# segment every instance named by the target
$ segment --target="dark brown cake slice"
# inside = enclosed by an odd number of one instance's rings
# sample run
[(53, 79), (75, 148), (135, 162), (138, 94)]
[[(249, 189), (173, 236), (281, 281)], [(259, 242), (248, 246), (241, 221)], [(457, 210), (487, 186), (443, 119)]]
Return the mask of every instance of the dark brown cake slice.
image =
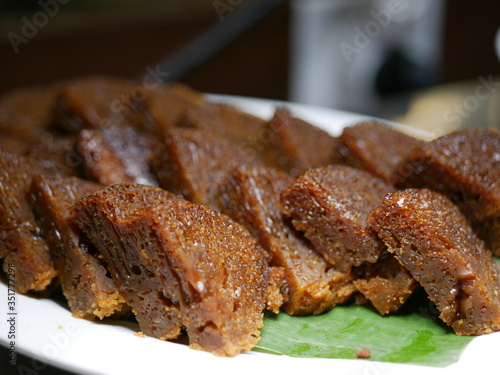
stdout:
[(55, 115), (57, 123), (66, 131), (71, 133), (75, 133), (85, 128), (95, 128), (99, 129), (110, 125), (123, 123), (127, 118), (131, 110), (128, 106), (131, 97), (134, 93), (134, 89), (137, 85), (133, 81), (126, 79), (108, 76), (88, 76), (65, 83), (61, 88), (55, 104)]
[(131, 97), (131, 106), (136, 114), (136, 121), (139, 126), (155, 135), (162, 136), (165, 132), (178, 126), (181, 119), (186, 111), (191, 108), (203, 105), (205, 101), (204, 95), (197, 91), (192, 89), (185, 85), (178, 83), (160, 84), (159, 83), (146, 87), (145, 85), (142, 90), (145, 95)]
[(408, 161), (402, 165), (400, 174), (407, 177), (400, 186), (426, 188), (440, 192), (457, 204), (468, 219), (479, 237), (484, 240), (488, 248), (495, 255), (500, 256), (500, 132), (483, 129), (470, 129), (448, 134), (425, 144), (409, 156)]
[(14, 264), (16, 271), (16, 292), (22, 294), (32, 291), (42, 291), (48, 287), (57, 273), (51, 258), (50, 253), (27, 199), (27, 193), (33, 175), (48, 173), (48, 172), (33, 159), (13, 154), (0, 150), (0, 258), (4, 258), (4, 269), (6, 270), (9, 264)]
[(235, 107), (224, 103), (207, 103), (201, 106), (194, 106), (188, 109), (181, 118), (179, 122), (179, 126), (210, 130), (220, 136), (239, 143), (247, 141), (251, 143), (254, 137), (256, 142), (260, 132), (262, 132), (266, 124), (265, 120), (256, 116), (241, 111)]
[(158, 185), (156, 179), (150, 170), (149, 165), (150, 155), (156, 141), (153, 137), (138, 132), (130, 126), (121, 126), (111, 125), (101, 129), (84, 129), (78, 135), (76, 143), (76, 152), (81, 159), (83, 175), (90, 180), (106, 185), (121, 183), (137, 183), (154, 186)]
[(80, 167), (82, 160), (80, 156), (75, 151), (76, 137), (72, 135), (68, 136), (58, 136), (54, 135), (50, 137), (46, 137), (38, 143), (31, 145), (25, 154), (29, 158), (37, 160), (38, 164), (42, 165), (44, 169), (51, 170), (55, 174), (66, 176), (80, 176)]
[(147, 252), (160, 275), (165, 275), (164, 267), (166, 266), (162, 249), (167, 257), (179, 283), (175, 291), (173, 286), (166, 277), (163, 284), (166, 291), (179, 295), (182, 321), (185, 325), (191, 348), (205, 350), (221, 356), (234, 356), (242, 351), (252, 349), (258, 341), (260, 334), (258, 330), (263, 324), (263, 311), (266, 307), (269, 279), (268, 256), (249, 232), (228, 217), (206, 207), (179, 200), (156, 208), (145, 214), (144, 219), (160, 239), (161, 244), (158, 248), (148, 247)]
[(340, 161), (338, 151), (339, 142), (337, 138), (330, 135), (326, 132), (299, 118), (293, 116), (289, 110), (284, 107), (277, 107), (273, 117), (268, 124), (268, 130), (265, 141), (267, 145), (274, 152), (276, 161), (273, 165), (278, 165), (293, 176), (299, 176), (307, 170), (313, 167), (324, 166), (336, 163)]
[(380, 206), (369, 215), (368, 221), (398, 260), (423, 287), (440, 312), (440, 318), (454, 329), (458, 335), (478, 335), (500, 330), (500, 270), (481, 240), (479, 240), (460, 211), (451, 201), (441, 194), (425, 189), (408, 189), (389, 194)]
[[(115, 283), (131, 308), (143, 333), (150, 336), (165, 340), (176, 338), (180, 335), (182, 326), (179, 309), (167, 295), (159, 288), (160, 280), (143, 250), (152, 245), (156, 240), (147, 224), (138, 222), (134, 223), (132, 218), (145, 209), (163, 204), (177, 197), (164, 190), (144, 185), (130, 184), (117, 184), (100, 190), (83, 198), (75, 204), (76, 223), (98, 250), (105, 264)], [(172, 279), (174, 284), (178, 282)]]
[(256, 160), (260, 160), (263, 164), (279, 168), (283, 167), (277, 162), (275, 154), (268, 143), (271, 136), (270, 131), (267, 126), (267, 122), (261, 118), (247, 113), (240, 110), (236, 107), (225, 103), (207, 103), (201, 106), (193, 106), (186, 111), (179, 121), (179, 126), (200, 129), (226, 139), (232, 142), (237, 146), (240, 153), (244, 154), (249, 164)]
[(333, 166), (313, 168), (297, 179), (294, 184), (283, 192), (281, 197), (282, 211), (286, 217), (291, 218), (293, 226), (310, 240), (315, 250), (340, 271), (349, 271), (352, 266), (358, 266), (365, 262), (375, 263), (385, 247), (375, 233), (366, 223), (366, 218), (372, 209), (376, 208), (380, 204), (387, 193), (393, 190), (391, 186), (366, 172), (350, 167), (337, 165)]
[[(259, 330), (263, 323), (263, 311), (266, 306), (269, 275), (267, 254), (244, 228), (224, 215), (203, 206), (177, 199), (141, 210), (137, 207), (132, 210), (125, 200), (108, 197), (109, 188), (88, 197), (77, 204), (79, 223), (95, 242), (102, 243), (99, 247), (106, 259), (104, 244), (109, 248), (115, 248), (121, 259), (112, 259), (118, 272), (136, 274), (135, 278), (149, 284), (151, 294), (161, 294), (172, 308), (177, 307), (180, 312), (180, 321), (185, 328), (192, 348), (204, 350), (223, 356), (233, 356), (244, 350), (250, 349), (258, 342)], [(136, 285), (135, 293), (141, 294), (145, 286)]]
[(376, 263), (365, 263), (353, 271), (356, 278), (353, 283), (357, 290), (368, 300), (369, 300), (381, 315), (391, 314), (397, 312), (415, 291), (419, 285), (411, 275), (396, 259), (392, 253), (384, 251)]
[(6, 92), (0, 98), (0, 133), (21, 140), (31, 143), (36, 143), (49, 132), (54, 122), (53, 107), (60, 89), (60, 84), (56, 84), (51, 85), (21, 88)]
[(228, 173), (235, 165), (254, 162), (246, 158), (246, 154), (240, 150), (236, 145), (226, 139), (214, 136), (211, 132), (204, 131), (200, 129), (173, 129), (165, 136), (163, 145), (154, 150), (151, 165), (161, 187), (176, 194), (180, 194), (189, 201), (217, 208), (218, 185), (224, 180)]
[(283, 306), (287, 313), (293, 315), (302, 315), (319, 314), (348, 299), (354, 291), (351, 274), (342, 273), (337, 271), (320, 256), (300, 234), (296, 232), (282, 215), (279, 209), (280, 193), (293, 183), (293, 178), (285, 173), (269, 167), (255, 167), (237, 166), (231, 172), (227, 180), (222, 184), (220, 198), (221, 210), (249, 229), (259, 242), (272, 256), (271, 266), (283, 267), (288, 287), (287, 297)]
[(421, 146), (424, 142), (416, 138), (410, 136), (390, 126), (374, 121), (370, 121), (361, 123), (345, 128), (339, 138), (341, 144), (340, 151), (343, 157), (343, 162), (347, 164), (366, 171), (382, 179), (389, 184), (393, 185), (399, 180), (398, 169), (399, 164), (408, 158), (409, 154), (415, 149)]
[(102, 261), (97, 258), (98, 254), (93, 246), (78, 228), (75, 222), (75, 215), (73, 207), (77, 200), (103, 187), (100, 185), (73, 177), (47, 177), (35, 176), (32, 182), (30, 193), (32, 203), (58, 273), (58, 278), (73, 315), (79, 318), (92, 319), (98, 318), (102, 319), (122, 310), (124, 306), (125, 300), (111, 278), (107, 275), (107, 271)]

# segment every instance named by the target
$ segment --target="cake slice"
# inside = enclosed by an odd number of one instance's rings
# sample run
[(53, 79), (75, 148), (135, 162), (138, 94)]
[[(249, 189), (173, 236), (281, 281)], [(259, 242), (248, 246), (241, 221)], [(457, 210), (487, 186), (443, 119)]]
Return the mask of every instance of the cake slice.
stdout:
[(250, 163), (256, 161), (247, 158), (247, 154), (238, 148), (237, 145), (226, 139), (216, 136), (211, 132), (199, 129), (172, 129), (164, 138), (163, 144), (154, 150), (151, 162), (151, 166), (161, 187), (181, 196), (190, 201), (217, 209), (217, 202), (218, 186), (224, 179), (232, 168), (236, 165)]
[(76, 224), (73, 206), (79, 199), (100, 189), (101, 185), (73, 177), (51, 177), (35, 176), (31, 184), (30, 195), (32, 203), (56, 268), (63, 293), (67, 300), (73, 315), (79, 318), (92, 319), (98, 318), (102, 319), (124, 309), (125, 300), (111, 278), (107, 275), (107, 271), (92, 243), (83, 235)]
[(468, 129), (445, 135), (437, 139), (426, 143), (419, 149), (411, 153), (407, 162), (402, 164), (400, 175), (406, 177), (399, 185), (404, 187), (427, 188), (444, 194), (456, 204), (466, 216), (479, 237), (484, 240), (489, 250), (495, 255), (500, 256), (500, 135), (498, 131), (483, 129)]
[(3, 265), (5, 271), (9, 264), (14, 264), (16, 271), (16, 292), (22, 294), (32, 291), (43, 291), (50, 285), (57, 272), (52, 261), (49, 250), (27, 199), (27, 194), (33, 175), (51, 173), (33, 159), (10, 153), (0, 150), (0, 258), (4, 258)]
[(319, 314), (330, 309), (334, 306), (347, 301), (354, 291), (351, 275), (337, 271), (322, 258), (302, 235), (298, 233), (282, 215), (279, 209), (280, 193), (292, 184), (294, 179), (284, 172), (268, 167), (257, 167), (237, 166), (232, 170), (227, 179), (221, 186), (220, 193), (220, 202), (221, 210), (249, 229), (263, 247), (272, 257), (271, 265), (278, 267), (283, 267), (288, 287), (288, 291), (283, 308), (289, 315), (302, 315)]
[(200, 106), (205, 104), (205, 99), (203, 94), (180, 83), (172, 83), (164, 84), (156, 82), (151, 85), (144, 85), (140, 86), (143, 95), (136, 95), (130, 98), (130, 105), (135, 113), (135, 120), (138, 126), (151, 133), (161, 137), (165, 133), (178, 126), (183, 116), (188, 109)]
[(63, 176), (73, 176), (78, 177), (80, 174), (80, 166), (82, 161), (80, 156), (75, 150), (76, 139), (74, 135), (64, 136), (54, 136), (56, 135), (39, 140), (38, 144), (33, 144), (26, 150), (25, 155), (29, 158), (36, 160), (38, 164), (42, 165), (44, 169), (50, 170), (55, 174)]
[(323, 130), (316, 127), (304, 120), (294, 116), (286, 107), (277, 107), (273, 117), (269, 122), (263, 140), (265, 145), (271, 149), (274, 154), (275, 162), (270, 165), (278, 165), (284, 170), (293, 176), (296, 177), (306, 172), (310, 168), (329, 165), (339, 162), (338, 146), (339, 146), (338, 138), (332, 136)]
[[(156, 270), (163, 278), (164, 290), (179, 298), (182, 320), (189, 338), (190, 347), (207, 351), (220, 356), (233, 356), (244, 350), (249, 350), (255, 346), (260, 336), (258, 329), (263, 326), (263, 312), (267, 305), (269, 277), (268, 256), (249, 232), (228, 217), (206, 207), (182, 200), (178, 200), (152, 210), (144, 217), (159, 237), (161, 244), (158, 248), (148, 247), (147, 252)], [(178, 281), (179, 285), (173, 285), (166, 276), (164, 256), (169, 258), (168, 262)]]
[(339, 271), (349, 272), (352, 266), (359, 266), (364, 262), (375, 263), (385, 248), (374, 230), (367, 225), (366, 218), (372, 209), (376, 208), (380, 204), (387, 193), (393, 190), (391, 186), (366, 172), (350, 167), (337, 165), (311, 169), (297, 179), (294, 184), (281, 193), (282, 211), (285, 216), (290, 218), (295, 229), (303, 233), (311, 242), (315, 250)]
[(160, 280), (148, 259), (147, 254), (140, 250), (149, 246), (155, 237), (150, 237), (150, 230), (145, 223), (132, 223), (132, 218), (138, 213), (150, 207), (158, 206), (178, 197), (164, 190), (144, 185), (130, 184), (117, 184), (102, 189), (79, 200), (74, 207), (77, 225), (97, 249), (115, 283), (131, 308), (139, 324), (141, 330), (146, 335), (165, 340), (176, 338), (180, 335), (182, 326), (178, 308), (168, 296), (159, 288)]
[(76, 150), (81, 159), (83, 175), (90, 180), (106, 185), (121, 183), (137, 183), (154, 186), (159, 185), (149, 167), (149, 162), (151, 151), (155, 146), (155, 138), (139, 132), (130, 126), (125, 125), (119, 126), (113, 124), (101, 129), (85, 129), (79, 132), (76, 142)]
[(53, 107), (60, 90), (60, 84), (56, 83), (50, 85), (42, 86), (24, 87), (9, 91), (0, 96), (0, 134), (6, 135), (31, 144), (36, 144), (51, 131), (55, 121), (53, 113)]
[[(233, 356), (244, 350), (250, 349), (258, 342), (259, 330), (263, 323), (263, 311), (266, 306), (269, 281), (269, 271), (267, 255), (248, 231), (224, 215), (205, 207), (180, 199), (171, 199), (164, 203), (143, 204), (141, 197), (147, 196), (143, 192), (131, 202), (126, 200), (132, 189), (126, 194), (119, 193), (119, 184), (82, 199), (76, 206), (79, 224), (98, 246), (108, 264), (113, 263), (110, 269), (124, 287), (137, 296), (153, 295), (165, 302), (165, 307), (178, 312), (179, 325), (185, 328), (192, 348), (204, 350), (220, 356)], [(147, 306), (140, 298), (134, 301), (133, 310), (137, 315), (137, 308), (151, 314), (151, 305)], [(140, 319), (141, 329), (145, 330), (150, 322)]]
[(224, 103), (207, 103), (201, 106), (194, 106), (188, 109), (181, 118), (178, 125), (184, 127), (189, 127), (211, 131), (224, 138), (237, 142), (245, 142), (252, 143), (252, 140), (257, 141), (258, 133), (263, 131), (266, 124), (266, 121), (256, 116), (241, 111), (235, 107)]
[(178, 125), (182, 127), (199, 129), (230, 141), (237, 145), (239, 151), (244, 154), (249, 164), (256, 160), (265, 165), (276, 167), (281, 169), (282, 167), (277, 161), (274, 152), (269, 144), (270, 132), (267, 126), (267, 121), (259, 117), (246, 113), (234, 106), (223, 103), (207, 103), (201, 106), (193, 106), (187, 110), (181, 118)]
[(339, 138), (341, 145), (340, 149), (343, 159), (343, 163), (369, 172), (373, 175), (382, 179), (387, 183), (393, 185), (400, 179), (398, 168), (401, 163), (408, 158), (409, 154), (415, 149), (420, 147), (424, 142), (418, 139), (408, 135), (388, 125), (373, 121), (368, 121), (344, 128), (342, 133)]
[(379, 206), (368, 216), (368, 222), (399, 261), (423, 287), (440, 312), (440, 318), (459, 335), (478, 335), (500, 330), (500, 270), (481, 240), (478, 239), (460, 210), (447, 198), (439, 193), (424, 189), (409, 189), (390, 193)]
[(99, 129), (107, 126), (111, 124), (118, 124), (126, 122), (131, 110), (128, 106), (131, 96), (134, 95), (134, 89), (137, 85), (132, 81), (127, 79), (101, 75), (94, 75), (80, 78), (64, 83), (61, 87), (54, 106), (55, 117), (58, 125), (67, 132), (71, 133), (75, 133), (85, 128), (95, 128)]

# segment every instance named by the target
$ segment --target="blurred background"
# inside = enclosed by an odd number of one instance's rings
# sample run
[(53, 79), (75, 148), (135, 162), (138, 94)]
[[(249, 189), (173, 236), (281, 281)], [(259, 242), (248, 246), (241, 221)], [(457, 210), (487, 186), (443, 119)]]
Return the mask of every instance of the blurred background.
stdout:
[(155, 70), (163, 78), (185, 82), (200, 91), (293, 101), (353, 111), (399, 121), (429, 129), (437, 133), (466, 126), (500, 126), (499, 104), (500, 60), (495, 51), (495, 41), (500, 25), (500, 2), (493, 0), (472, 3), (466, 0), (145, 0), (0, 0), (0, 93), (21, 85), (41, 84), (89, 74), (105, 74), (138, 78)]

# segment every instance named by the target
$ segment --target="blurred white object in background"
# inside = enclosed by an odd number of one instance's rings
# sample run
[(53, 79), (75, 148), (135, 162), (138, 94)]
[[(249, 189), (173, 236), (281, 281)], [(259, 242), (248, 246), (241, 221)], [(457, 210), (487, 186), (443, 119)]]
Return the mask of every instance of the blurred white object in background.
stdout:
[(290, 101), (312, 104), (376, 115), (386, 114), (391, 101), (386, 99), (399, 92), (406, 92), (436, 83), (442, 48), (442, 31), (445, 0), (292, 0), (292, 18), (290, 92)]
[[(409, 110), (402, 116), (394, 119), (395, 121), (422, 129), (434, 134), (434, 138), (456, 130), (467, 128), (487, 128), (500, 130), (500, 87), (500, 76), (491, 74), (479, 75), (474, 79), (450, 83), (415, 92), (411, 100)], [(494, 42), (491, 46), (500, 61), (500, 27), (496, 33)]]
[(499, 28), (496, 35), (495, 43), (495, 47), (496, 53), (500, 61), (500, 28)]

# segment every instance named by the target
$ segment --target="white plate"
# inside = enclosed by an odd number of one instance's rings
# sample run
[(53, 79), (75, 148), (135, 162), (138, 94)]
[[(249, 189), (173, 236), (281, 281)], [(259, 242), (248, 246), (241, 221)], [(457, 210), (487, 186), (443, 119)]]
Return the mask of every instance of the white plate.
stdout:
[[(322, 359), (295, 358), (252, 352), (244, 353), (232, 358), (219, 358), (208, 353), (192, 350), (182, 344), (162, 341), (147, 337), (139, 337), (133, 334), (138, 330), (137, 324), (125, 322), (92, 322), (74, 318), (68, 309), (54, 300), (17, 295), (16, 308), (16, 335), (15, 350), (34, 359), (26, 375), (42, 372), (46, 363), (66, 370), (84, 374), (143, 374), (212, 373), (234, 375), (264, 373), (302, 374), (306, 373), (349, 374), (426, 374), (488, 373), (498, 368), (498, 349), (500, 345), (500, 333), (477, 337), (467, 346), (458, 362), (444, 368), (384, 363), (364, 360)], [(336, 135), (346, 126), (366, 118), (365, 116), (317, 107), (264, 100), (213, 95), (212, 100), (231, 102), (246, 111), (265, 118), (271, 118), (276, 105), (287, 105), (294, 114)], [(3, 278), (0, 284), (0, 345), (9, 347), (8, 333), (7, 287)], [(420, 133), (424, 138), (427, 133)]]

